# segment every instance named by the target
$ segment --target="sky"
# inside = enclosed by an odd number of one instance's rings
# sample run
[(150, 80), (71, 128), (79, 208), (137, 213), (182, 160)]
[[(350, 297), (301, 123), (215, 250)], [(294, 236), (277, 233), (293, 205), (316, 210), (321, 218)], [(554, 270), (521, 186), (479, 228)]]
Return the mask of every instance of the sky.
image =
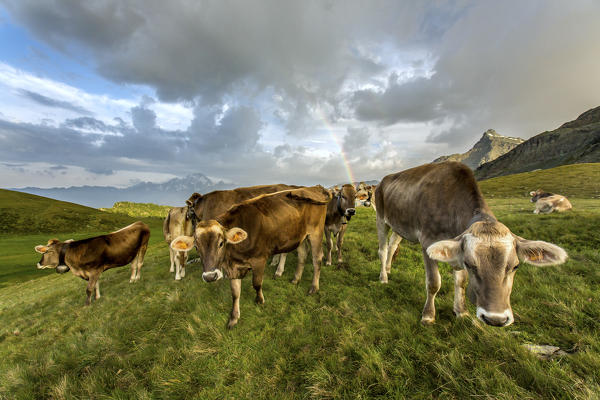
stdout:
[(557, 127), (600, 103), (600, 2), (595, 0), (463, 1), (373, 1), (185, 0), (78, 1), (0, 0), (0, 187), (58, 187), (92, 185), (128, 186), (141, 181), (159, 182), (196, 173), (241, 186), (279, 182), (284, 183), (330, 185), (355, 180), (370, 180), (433, 160), (441, 155), (467, 151), (490, 127), (502, 135), (526, 138)]

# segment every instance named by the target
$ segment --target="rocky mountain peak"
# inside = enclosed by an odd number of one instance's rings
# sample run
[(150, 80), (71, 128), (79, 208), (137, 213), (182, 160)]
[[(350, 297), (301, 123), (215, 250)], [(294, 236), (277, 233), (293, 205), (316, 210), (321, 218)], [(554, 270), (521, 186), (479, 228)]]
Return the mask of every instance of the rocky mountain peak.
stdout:
[(587, 125), (596, 123), (600, 123), (600, 105), (587, 111), (583, 113), (576, 119), (572, 121), (563, 124), (559, 128), (576, 128)]

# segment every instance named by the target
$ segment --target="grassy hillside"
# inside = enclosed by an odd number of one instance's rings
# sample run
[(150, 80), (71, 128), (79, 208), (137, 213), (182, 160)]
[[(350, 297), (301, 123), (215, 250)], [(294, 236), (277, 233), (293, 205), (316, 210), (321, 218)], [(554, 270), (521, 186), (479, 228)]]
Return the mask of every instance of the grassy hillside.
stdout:
[(23, 193), (0, 189), (0, 256), (0, 287), (55, 273), (49, 270), (35, 270), (35, 266), (41, 256), (33, 251), (33, 247), (38, 244), (46, 244), (49, 238), (70, 239), (79, 239), (111, 232), (140, 219), (156, 228), (156, 234), (152, 236), (151, 241), (162, 241), (162, 218), (138, 217), (103, 212), (95, 209), (75, 204)]
[(554, 168), (505, 176), (486, 180), (479, 182), (480, 187), (487, 198), (529, 197), (529, 192), (541, 188), (546, 191), (561, 194), (568, 197), (591, 198), (600, 198), (600, 163), (566, 165)]
[[(264, 286), (265, 305), (255, 306), (250, 278), (243, 280), (240, 323), (231, 331), (225, 329), (232, 300), (227, 280), (211, 284), (202, 283), (199, 265), (191, 265), (184, 280), (176, 283), (168, 270), (168, 250), (160, 238), (160, 224), (152, 224), (152, 237), (139, 284), (128, 284), (129, 267), (108, 270), (100, 280), (102, 299), (84, 308), (85, 282), (67, 272), (0, 288), (0, 398), (119, 398), (123, 399), (180, 398), (215, 399), (270, 398), (293, 399), (318, 398), (469, 398), (530, 399), (553, 398), (593, 399), (600, 393), (600, 252), (600, 200), (572, 196), (574, 210), (561, 214), (537, 215), (517, 185), (511, 197), (489, 200), (496, 215), (518, 235), (555, 242), (569, 251), (570, 259), (564, 266), (541, 268), (523, 265), (516, 274), (512, 299), (516, 323), (508, 328), (491, 328), (470, 318), (458, 320), (452, 315), (452, 277), (449, 266), (441, 265), (442, 287), (437, 298), (437, 324), (425, 328), (418, 323), (426, 295), (420, 247), (403, 242), (387, 286), (377, 282), (379, 270), (374, 211), (362, 207), (350, 223), (345, 242), (345, 263), (339, 267), (323, 267), (320, 293), (307, 297), (313, 269), (308, 265), (298, 287), (290, 284), (296, 259), (292, 253), (282, 280), (271, 279), (273, 268), (269, 267)], [(552, 361), (542, 361), (522, 347), (525, 343), (555, 345), (571, 352)], [(32, 247), (39, 239), (26, 237)]]
[(0, 234), (12, 234), (21, 233), (25, 234), (38, 233), (66, 233), (86, 231), (109, 231), (123, 226), (133, 219), (123, 215), (114, 215), (91, 208), (72, 203), (54, 200), (39, 196), (2, 189), (0, 189), (0, 230)]
[(170, 206), (158, 205), (151, 203), (118, 202), (117, 202), (110, 208), (101, 208), (100, 210), (106, 212), (124, 214), (137, 217), (158, 217), (165, 218), (172, 207)]

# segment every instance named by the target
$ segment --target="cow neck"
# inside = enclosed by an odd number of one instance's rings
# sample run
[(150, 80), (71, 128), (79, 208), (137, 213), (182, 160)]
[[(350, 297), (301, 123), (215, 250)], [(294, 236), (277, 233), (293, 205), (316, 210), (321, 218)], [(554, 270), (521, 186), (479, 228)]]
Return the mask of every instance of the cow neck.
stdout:
[(59, 255), (59, 261), (58, 265), (66, 265), (68, 266), (65, 259), (66, 257), (66, 253), (69, 247), (69, 243), (63, 243)]
[[(337, 196), (337, 201), (336, 206), (338, 214), (343, 218), (345, 217), (345, 211), (341, 206), (341, 194), (340, 192)], [(346, 225), (347, 221), (346, 221), (341, 222)]]

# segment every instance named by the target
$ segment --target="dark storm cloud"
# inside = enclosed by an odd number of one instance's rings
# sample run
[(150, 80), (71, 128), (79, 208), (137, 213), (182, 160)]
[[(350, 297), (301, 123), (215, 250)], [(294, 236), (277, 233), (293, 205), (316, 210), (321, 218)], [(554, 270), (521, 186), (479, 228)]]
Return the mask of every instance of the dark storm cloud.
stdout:
[(83, 115), (92, 115), (92, 113), (84, 108), (76, 105), (69, 102), (55, 99), (45, 96), (35, 92), (23, 89), (20, 89), (18, 92), (23, 96), (39, 104), (44, 106), (63, 109), (76, 112)]

